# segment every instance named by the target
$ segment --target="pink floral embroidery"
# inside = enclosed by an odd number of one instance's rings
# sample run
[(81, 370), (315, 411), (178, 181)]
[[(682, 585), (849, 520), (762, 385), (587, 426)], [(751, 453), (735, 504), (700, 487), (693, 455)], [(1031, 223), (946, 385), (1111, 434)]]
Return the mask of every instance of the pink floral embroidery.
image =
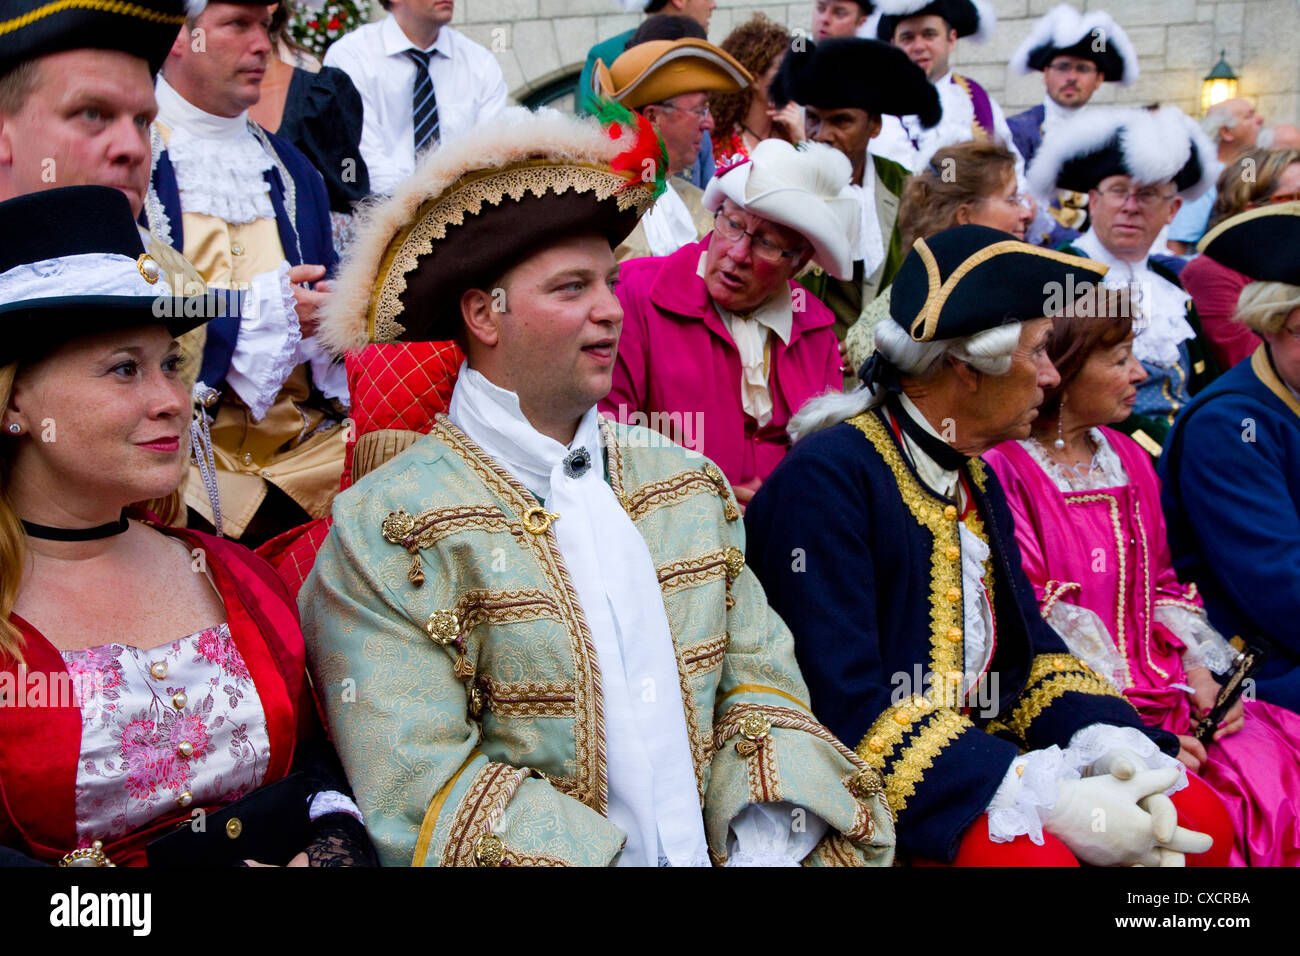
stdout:
[(227, 673), (239, 680), (248, 680), (250, 676), (247, 666), (234, 644), (231, 638), (222, 636), (217, 629), (209, 629), (197, 636), (197, 647), (198, 655), (219, 666)]
[(126, 770), (124, 785), (129, 795), (137, 799), (145, 799), (163, 790), (173, 789), (183, 784), (188, 774), (183, 766), (179, 765), (175, 748), (166, 738), (160, 740), (155, 732), (156, 723), (143, 712), (138, 714), (123, 727), (120, 755), (124, 758)]

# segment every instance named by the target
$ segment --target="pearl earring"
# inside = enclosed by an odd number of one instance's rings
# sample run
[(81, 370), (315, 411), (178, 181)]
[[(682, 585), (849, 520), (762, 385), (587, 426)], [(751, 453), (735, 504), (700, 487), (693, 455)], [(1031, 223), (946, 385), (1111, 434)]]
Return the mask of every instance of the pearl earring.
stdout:
[(16, 423), (11, 423), (8, 427), (8, 431), (13, 435), (19, 435), (22, 429), (20, 424)]
[(1053, 444), (1056, 449), (1060, 450), (1064, 449), (1066, 444), (1063, 438), (1063, 409), (1065, 401), (1063, 396), (1058, 409), (1058, 435)]

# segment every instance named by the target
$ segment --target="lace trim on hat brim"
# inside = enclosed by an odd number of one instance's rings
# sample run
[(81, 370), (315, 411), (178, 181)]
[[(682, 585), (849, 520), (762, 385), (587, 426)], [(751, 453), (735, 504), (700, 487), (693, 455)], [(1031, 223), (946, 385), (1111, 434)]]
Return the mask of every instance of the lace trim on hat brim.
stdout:
[(571, 190), (580, 193), (593, 193), (598, 202), (614, 199), (620, 211), (634, 209), (642, 216), (654, 203), (654, 182), (642, 183), (606, 169), (576, 164), (556, 165), (539, 161), (497, 169), (463, 178), (449, 193), (426, 202), (411, 223), (396, 235), (386, 251), (372, 291), (368, 330), (371, 342), (393, 342), (406, 330), (397, 317), (405, 310), (401, 298), (407, 287), (406, 276), (416, 268), (421, 258), (432, 253), (434, 241), (446, 239), (448, 227), (465, 225), (466, 217), (479, 214), (485, 205), (498, 206), (508, 198), (519, 203), (528, 192), (541, 199), (548, 194), (560, 195)]

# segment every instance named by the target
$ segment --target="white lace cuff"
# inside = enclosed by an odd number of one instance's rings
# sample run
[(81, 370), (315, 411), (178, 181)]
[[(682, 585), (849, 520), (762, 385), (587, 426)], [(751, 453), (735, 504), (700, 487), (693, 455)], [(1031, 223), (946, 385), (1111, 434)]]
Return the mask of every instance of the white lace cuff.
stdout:
[(1043, 823), (1058, 799), (1058, 784), (1063, 779), (1077, 779), (1081, 775), (1058, 746), (1029, 752), (1015, 759), (987, 808), (989, 835), (991, 842), (1009, 842), (1019, 836), (1026, 834), (1035, 845), (1043, 845)]
[[(1178, 760), (1163, 753), (1150, 738), (1135, 728), (1098, 723), (1083, 727), (1072, 736), (1067, 753), (1072, 764), (1082, 776), (1089, 776), (1092, 765), (1103, 755), (1115, 749), (1127, 749), (1146, 762), (1147, 769), (1183, 768)], [(1186, 774), (1180, 774), (1179, 781), (1165, 793), (1172, 794), (1187, 786)]]
[(310, 365), (313, 382), (316, 388), (328, 398), (339, 400), (346, 408), (350, 403), (345, 362), (339, 360), (320, 344), (316, 336), (301, 340), (298, 346), (296, 364), (306, 363)]
[(264, 418), (296, 364), (297, 352), (301, 338), (287, 262), (282, 262), (280, 269), (255, 276), (244, 300), (246, 304), (226, 380), (247, 406), (254, 421), (259, 422)]
[(1112, 642), (1105, 624), (1096, 613), (1086, 608), (1057, 599), (1044, 615), (1045, 621), (1058, 632), (1071, 654), (1083, 661), (1089, 667), (1107, 680), (1117, 689), (1125, 687), (1125, 662)]
[(1156, 622), (1163, 625), (1176, 635), (1185, 645), (1183, 660), (1184, 669), (1189, 671), (1197, 667), (1205, 667), (1217, 675), (1224, 675), (1231, 670), (1237, 657), (1237, 652), (1226, 639), (1210, 625), (1204, 612), (1197, 613), (1182, 605), (1157, 605), (1154, 612)]
[(749, 805), (731, 821), (728, 848), (727, 866), (746, 867), (780, 867), (797, 866), (814, 848), (828, 829), (827, 823), (815, 814), (786, 801)]
[(337, 791), (322, 791), (315, 794), (312, 798), (309, 809), (309, 819), (313, 821), (328, 814), (340, 812), (349, 814), (364, 824), (364, 820), (359, 809), (353, 800), (342, 793)]

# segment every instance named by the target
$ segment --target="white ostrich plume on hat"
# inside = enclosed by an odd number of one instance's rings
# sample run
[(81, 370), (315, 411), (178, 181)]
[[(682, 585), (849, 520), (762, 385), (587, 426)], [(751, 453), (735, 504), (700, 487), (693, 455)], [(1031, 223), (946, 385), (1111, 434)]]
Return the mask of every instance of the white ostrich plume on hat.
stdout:
[(605, 165), (633, 145), (638, 131), (626, 124), (619, 139), (613, 139), (594, 117), (577, 118), (545, 107), (534, 113), (522, 107), (511, 107), (449, 144), (431, 148), (418, 162), (412, 174), (388, 197), (373, 197), (358, 207), (356, 237), (347, 250), (322, 314), (318, 335), (321, 343), (336, 354), (368, 344), (367, 317), (372, 293), (386, 251), (393, 238), (413, 221), (421, 204), (442, 194), (464, 175), (534, 159), (596, 166)]
[(797, 147), (774, 137), (760, 142), (751, 153), (750, 159), (715, 175), (706, 188), (703, 205), (715, 212), (726, 198), (757, 216), (786, 227), (803, 236), (813, 248), (813, 259), (836, 278), (850, 278), (853, 261), (851, 251), (856, 243), (861, 218), (859, 201), (851, 189), (852, 165), (840, 151), (822, 143), (806, 142)]
[(1134, 182), (1148, 185), (1172, 181), (1188, 162), (1195, 148), (1202, 168), (1201, 179), (1178, 193), (1185, 200), (1197, 199), (1211, 187), (1222, 168), (1215, 148), (1196, 122), (1176, 107), (1165, 105), (1155, 110), (1133, 107), (1091, 107), (1055, 126), (1044, 137), (1026, 175), (1026, 180), (1032, 194), (1041, 202), (1050, 202), (1056, 195), (1056, 182), (1063, 167), (1070, 161), (1102, 149), (1118, 134), (1124, 162)]
[(1117, 81), (1123, 86), (1131, 85), (1139, 76), (1139, 65), (1137, 53), (1127, 35), (1109, 13), (1098, 9), (1083, 14), (1068, 4), (1060, 4), (1041, 17), (1035, 24), (1031, 32), (1012, 55), (1009, 65), (1018, 75), (1027, 75), (1036, 72), (1027, 62), (1035, 49), (1046, 46), (1061, 49), (1073, 46), (1094, 33), (1104, 43), (1114, 48), (1124, 65), (1123, 78)]
[[(969, 0), (976, 9), (979, 21), (979, 25), (977, 31), (965, 38), (976, 43), (982, 43), (988, 40), (992, 35), (997, 23), (996, 11), (988, 0)], [(876, 14), (883, 16), (905, 17), (915, 14), (935, 1), (933, 0), (875, 0)]]

